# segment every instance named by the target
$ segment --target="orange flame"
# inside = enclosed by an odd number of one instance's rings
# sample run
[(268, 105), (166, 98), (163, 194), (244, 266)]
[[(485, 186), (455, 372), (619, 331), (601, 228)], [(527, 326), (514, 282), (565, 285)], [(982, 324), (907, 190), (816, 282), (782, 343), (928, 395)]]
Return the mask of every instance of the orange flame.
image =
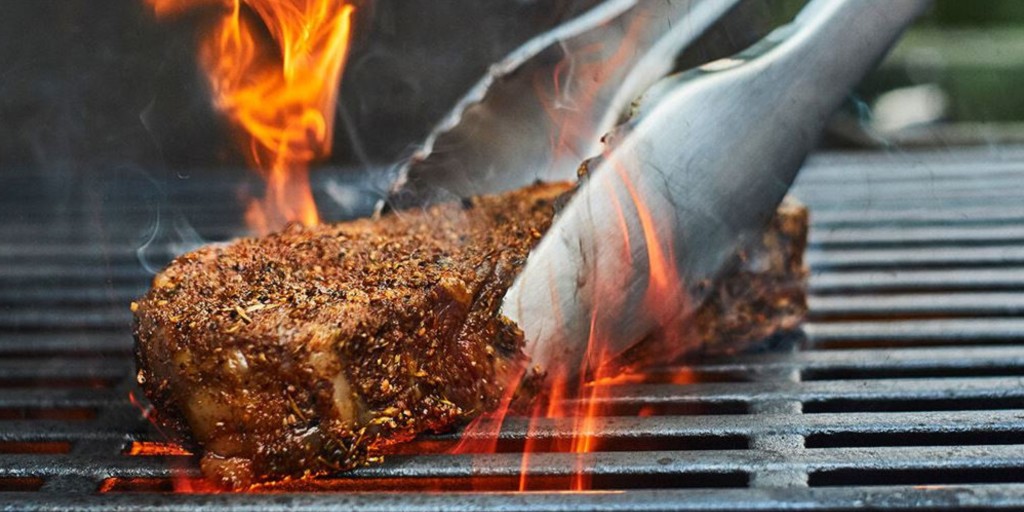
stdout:
[(604, 105), (598, 104), (619, 71), (628, 65), (629, 59), (634, 58), (638, 51), (638, 39), (645, 28), (652, 20), (642, 15), (630, 20), (621, 43), (612, 48), (600, 41), (593, 41), (576, 48), (555, 65), (550, 76), (539, 74), (532, 78), (537, 101), (551, 121), (551, 131), (548, 136), (553, 156), (552, 164), (556, 165), (564, 159), (579, 161), (594, 155), (581, 153), (589, 149), (586, 145), (602, 127), (597, 125), (602, 120), (595, 116)]
[(339, 80), (347, 57), (354, 7), (348, 0), (147, 0), (159, 17), (174, 15), (204, 3), (221, 4), (224, 8), (216, 22), (200, 39), (199, 58), (208, 78), (215, 107), (226, 116), (237, 132), (237, 142), (251, 167), (257, 169), (267, 182), (265, 197), (251, 202), (246, 216), (251, 228), (264, 233), (295, 221), (308, 225), (317, 225), (319, 218), (309, 184), (310, 163), (330, 155)]
[[(267, 194), (261, 202), (252, 202), (247, 216), (251, 226), (260, 231), (277, 228), (290, 220), (312, 225), (319, 221), (308, 183), (308, 165), (330, 153), (338, 81), (345, 63), (354, 8), (349, 0), (146, 0), (161, 18), (179, 13), (204, 3), (224, 6), (220, 19), (201, 39), (200, 60), (208, 76), (215, 103), (239, 132), (238, 141), (250, 164), (268, 180)], [(643, 381), (650, 377), (609, 365), (584, 369), (577, 380), (564, 375), (548, 375), (547, 398), (531, 406), (518, 481), (519, 490), (546, 489), (589, 490), (593, 483), (583, 467), (584, 455), (601, 449), (601, 440), (594, 435), (600, 417), (612, 413), (601, 405), (616, 386)], [(635, 36), (647, 20), (638, 17), (627, 29), (628, 34), (617, 48), (605, 48), (598, 42), (581, 47), (555, 68), (553, 75), (536, 77), (537, 98), (552, 121), (551, 146), (556, 157), (584, 158), (575, 143), (594, 131), (592, 111), (604, 84), (636, 51)], [(631, 262), (630, 235), (646, 244), (650, 278), (646, 300), (653, 308), (682, 285), (672, 263), (671, 245), (660, 239), (655, 219), (625, 172), (620, 169), (626, 195), (608, 190), (626, 243), (622, 258)], [(463, 430), (463, 439), (449, 451), (456, 453), (491, 453), (500, 450), (498, 435), (513, 398), (510, 390), (494, 413), (479, 418)], [(530, 474), (531, 454), (544, 451), (570, 452), (579, 455), (571, 476), (562, 480)], [(599, 313), (600, 300), (595, 300), (587, 351), (587, 361), (605, 361), (615, 354), (606, 353)], [(572, 427), (571, 437), (541, 438), (541, 422), (555, 418), (566, 419)], [(177, 492), (196, 492), (201, 484), (183, 472), (171, 482)], [(640, 219), (642, 233), (629, 233), (626, 212), (632, 207)], [(173, 447), (132, 446), (132, 453), (140, 455)], [(472, 483), (475, 489), (488, 490), (497, 484), (482, 477)], [(673, 382), (689, 382), (693, 375), (683, 372), (669, 379)], [(646, 406), (637, 413), (642, 416), (658, 412)], [(360, 481), (358, 489), (367, 490), (368, 483)]]
[[(526, 414), (526, 433), (522, 448), (518, 490), (549, 490), (592, 491), (592, 475), (585, 470), (586, 454), (601, 450), (605, 441), (595, 435), (601, 416), (619, 413), (604, 406), (616, 386), (647, 382), (654, 378), (676, 383), (693, 382), (693, 374), (684, 368), (671, 376), (647, 374), (611, 363), (619, 354), (611, 352), (608, 338), (612, 335), (609, 322), (615, 315), (608, 311), (616, 307), (608, 297), (595, 297), (584, 367), (576, 379), (565, 375), (548, 375), (543, 398), (535, 402), (528, 411), (508, 411), (506, 400), (500, 410), (475, 422), (465, 429), (463, 440), (450, 451), (457, 453), (489, 453), (499, 450), (497, 440), (505, 415)], [(556, 66), (551, 74), (532, 77), (536, 98), (551, 121), (552, 130), (548, 135), (555, 161), (563, 158), (580, 159), (591, 155), (579, 154), (579, 143), (596, 131), (594, 111), (609, 80), (636, 52), (638, 39), (650, 18), (638, 17), (624, 27), (626, 34), (619, 45), (613, 48), (597, 42), (581, 45)], [(610, 163), (623, 186), (607, 189), (607, 196), (616, 215), (624, 250), (620, 256), (628, 265), (633, 265), (633, 248), (643, 243), (649, 272), (644, 302), (650, 311), (674, 310), (682, 283), (674, 265), (673, 246), (663, 235), (671, 232), (670, 226), (659, 224), (671, 220), (655, 218), (643, 195), (631, 180), (623, 163), (607, 152), (604, 157)], [(562, 452), (576, 454), (576, 461), (570, 475), (558, 478), (531, 472), (533, 453)], [(547, 422), (555, 418), (572, 431), (567, 435), (553, 436)], [(641, 416), (657, 414), (652, 407), (642, 407), (636, 413)], [(639, 226), (631, 225), (626, 217), (636, 217)], [(487, 482), (482, 480), (478, 484), (486, 488)]]
[(191, 456), (193, 454), (180, 445), (175, 443), (158, 442), (148, 441), (133, 441), (127, 450), (127, 455), (134, 456)]

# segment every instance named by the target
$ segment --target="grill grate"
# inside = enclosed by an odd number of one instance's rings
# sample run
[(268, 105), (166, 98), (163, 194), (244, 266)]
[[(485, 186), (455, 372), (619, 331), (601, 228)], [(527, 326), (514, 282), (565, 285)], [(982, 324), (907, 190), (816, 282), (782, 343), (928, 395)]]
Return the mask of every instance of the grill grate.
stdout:
[[(146, 289), (151, 268), (198, 237), (223, 238), (237, 231), (224, 220), (240, 218), (234, 179), (192, 179), (163, 191), (141, 176), (122, 175), (73, 187), (41, 187), (35, 177), (3, 177), (0, 259), (0, 501), (20, 509), (113, 508), (163, 510), (186, 504), (201, 509), (273, 510), (294, 507), (357, 507), (369, 510), (481, 509), (733, 509), (802, 508), (827, 510), (885, 506), (944, 508), (1024, 507), (1024, 211), (1018, 200), (1024, 190), (1024, 151), (1004, 150), (997, 153), (967, 151), (902, 155), (830, 155), (814, 158), (801, 177), (795, 193), (812, 207), (810, 313), (805, 338), (776, 350), (652, 369), (642, 382), (616, 386), (600, 400), (608, 414), (589, 424), (598, 450), (580, 455), (556, 451), (557, 441), (571, 437), (572, 418), (508, 419), (499, 437), (497, 453), (449, 455), (456, 434), (427, 436), (381, 465), (357, 470), (345, 476), (281, 488), (274, 494), (166, 494), (199, 477), (194, 461), (186, 454), (166, 454), (160, 436), (128, 398), (134, 389), (127, 303)], [(517, 493), (527, 430), (540, 452), (529, 457), (530, 493)], [(557, 492), (580, 467), (597, 492), (569, 493)], [(673, 377), (685, 372), (695, 383), (675, 385)]]

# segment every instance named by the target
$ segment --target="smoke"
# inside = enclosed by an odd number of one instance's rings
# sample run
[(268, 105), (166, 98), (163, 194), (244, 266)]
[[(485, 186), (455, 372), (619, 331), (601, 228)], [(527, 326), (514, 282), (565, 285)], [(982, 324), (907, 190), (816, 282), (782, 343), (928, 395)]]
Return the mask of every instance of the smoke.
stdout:
[(151, 274), (155, 275), (175, 258), (182, 254), (193, 251), (210, 243), (201, 236), (187, 219), (179, 213), (172, 211), (162, 214), (163, 208), (159, 206), (154, 210), (152, 226), (146, 239), (135, 251), (139, 262), (145, 270)]

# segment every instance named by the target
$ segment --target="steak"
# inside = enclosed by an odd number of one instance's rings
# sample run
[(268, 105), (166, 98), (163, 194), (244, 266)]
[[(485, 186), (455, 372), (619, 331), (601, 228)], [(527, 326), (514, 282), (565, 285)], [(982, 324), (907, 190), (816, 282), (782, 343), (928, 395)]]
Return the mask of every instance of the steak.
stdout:
[(498, 313), (504, 296), (531, 249), (553, 219), (556, 200), (572, 187), (566, 183), (533, 186), (501, 196), (489, 196), (353, 222), (307, 228), (295, 225), (279, 233), (201, 249), (177, 259), (154, 279), (152, 289), (134, 307), (139, 382), (158, 411), (159, 420), (203, 451), (203, 474), (226, 486), (242, 486), (268, 479), (326, 473), (348, 469), (379, 456), (387, 447), (410, 439), (420, 432), (440, 429), (494, 407), (525, 365), (522, 332)]
[[(340, 472), (378, 459), (396, 445), (424, 432), (444, 430), (494, 408), (511, 394), (527, 370), (522, 331), (500, 314), (502, 299), (533, 247), (550, 225), (559, 204), (573, 188), (572, 184), (540, 184), (509, 193), (387, 214), (383, 217), (308, 228), (295, 225), (275, 234), (207, 247), (180, 257), (154, 278), (152, 289), (133, 306), (139, 383), (156, 408), (158, 421), (202, 456), (201, 469), (208, 478), (225, 487), (243, 487), (259, 482)], [(802, 285), (779, 301), (766, 280), (755, 296), (730, 294), (720, 290), (698, 314), (696, 336), (708, 338), (730, 333), (767, 334), (790, 326), (802, 316)], [(769, 267), (760, 273), (802, 284), (802, 254), (807, 217), (781, 211), (780, 216), (744, 260), (764, 259)], [(742, 265), (732, 279), (749, 280)]]

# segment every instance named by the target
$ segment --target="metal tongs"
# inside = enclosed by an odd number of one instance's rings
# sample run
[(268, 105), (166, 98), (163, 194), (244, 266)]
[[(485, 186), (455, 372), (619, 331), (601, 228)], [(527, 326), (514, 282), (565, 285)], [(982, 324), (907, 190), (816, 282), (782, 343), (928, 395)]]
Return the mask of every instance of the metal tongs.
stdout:
[[(410, 205), (453, 196), (495, 192), (525, 185), (537, 179), (570, 179), (584, 157), (602, 155), (587, 164), (590, 174), (530, 256), (527, 265), (505, 297), (502, 312), (522, 327), (533, 363), (547, 371), (569, 376), (616, 356), (655, 330), (695, 311), (733, 254), (768, 222), (835, 109), (893, 45), (905, 28), (930, 4), (929, 0), (811, 0), (795, 20), (741, 54), (666, 79), (674, 56), (738, 4), (739, 0), (613, 0), (602, 4), (559, 30), (532, 41), (496, 68), (431, 135), (421, 152), (400, 169), (391, 200)], [(585, 115), (591, 124), (569, 136), (570, 151), (559, 151), (544, 137), (546, 117), (531, 105), (534, 92), (522, 90), (532, 72), (557, 65), (550, 52), (569, 54), (593, 41), (618, 44), (627, 38), (636, 38), (630, 60), (606, 71)], [(627, 122), (613, 128), (621, 113), (633, 107)], [(597, 142), (608, 131), (603, 149)]]
[(739, 7), (744, 0), (604, 0), (574, 19), (528, 41), (490, 69), (428, 136), (418, 151), (399, 167), (388, 203), (401, 207), (515, 189), (537, 181), (574, 180), (580, 162), (601, 152), (601, 136), (618, 124), (620, 115), (638, 95), (671, 71), (675, 57), (721, 18)]

